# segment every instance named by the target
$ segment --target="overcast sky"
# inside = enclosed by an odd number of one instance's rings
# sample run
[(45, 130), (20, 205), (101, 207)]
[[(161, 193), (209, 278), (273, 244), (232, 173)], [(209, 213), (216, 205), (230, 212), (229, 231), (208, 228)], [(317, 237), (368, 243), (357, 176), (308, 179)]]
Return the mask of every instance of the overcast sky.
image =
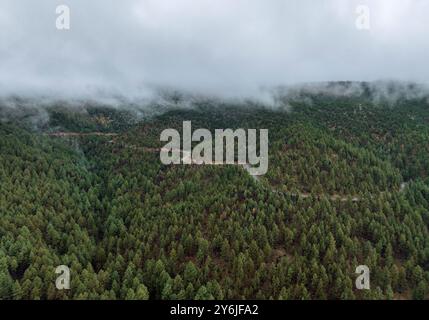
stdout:
[[(60, 93), (73, 96), (96, 90), (101, 90), (129, 95), (140, 95), (152, 86), (166, 86), (193, 91), (224, 94), (246, 94), (260, 87), (329, 80), (371, 80), (386, 79), (409, 80), (427, 83), (429, 78), (429, 1), (424, 0), (228, 0), (28, 0), (0, 0), (0, 93)], [(56, 29), (56, 7), (61, 4), (69, 5), (71, 12), (71, 29), (63, 32)], [(357, 5), (369, 5), (371, 30), (357, 30)]]

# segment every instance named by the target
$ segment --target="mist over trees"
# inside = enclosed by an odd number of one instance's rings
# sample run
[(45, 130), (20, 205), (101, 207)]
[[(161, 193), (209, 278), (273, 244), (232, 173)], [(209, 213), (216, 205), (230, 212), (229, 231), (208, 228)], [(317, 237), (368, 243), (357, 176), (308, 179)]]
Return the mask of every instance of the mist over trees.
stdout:
[[(77, 108), (47, 106), (45, 122), (36, 125), (23, 113), (16, 117), (2, 117), (0, 128), (0, 299), (425, 299), (429, 293), (429, 107), (426, 96), (416, 87), (405, 85), (412, 93), (398, 96), (393, 102), (375, 95), (370, 85), (348, 83), (332, 84), (328, 88), (343, 88), (342, 92), (301, 89), (299, 94), (282, 95), (279, 107), (248, 101), (197, 100), (183, 108), (178, 94), (165, 113), (136, 118), (133, 108), (83, 105)], [(160, 132), (167, 127), (181, 130), (183, 121), (192, 121), (193, 126), (214, 130), (218, 128), (268, 128), (270, 133), (269, 172), (256, 181), (241, 166), (164, 166), (159, 162)], [(66, 264), (71, 269), (71, 289), (62, 291), (55, 289), (55, 267)], [(371, 290), (357, 290), (355, 268), (365, 264), (371, 269)], [(57, 132), (82, 133), (74, 136), (49, 135)], [(90, 135), (95, 132), (115, 135)]]

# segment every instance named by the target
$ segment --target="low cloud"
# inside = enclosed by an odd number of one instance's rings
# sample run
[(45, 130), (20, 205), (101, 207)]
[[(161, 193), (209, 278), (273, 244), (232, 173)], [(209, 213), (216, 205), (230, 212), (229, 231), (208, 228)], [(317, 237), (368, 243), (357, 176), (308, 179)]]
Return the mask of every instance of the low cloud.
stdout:
[[(24, 0), (2, 0), (0, 4), (0, 95), (55, 97), (62, 99), (94, 99), (112, 102), (123, 96), (132, 101), (150, 100), (162, 88), (172, 88), (198, 95), (220, 96), (230, 98), (252, 97), (266, 103), (274, 103), (271, 88), (298, 83), (347, 80), (354, 81), (372, 81), (380, 79), (391, 79), (426, 83), (429, 76), (429, 68), (425, 67), (429, 50), (427, 31), (429, 27), (429, 2), (422, 0), (373, 0), (369, 1), (257, 0), (114, 0), (46, 0), (42, 1)], [(71, 31), (58, 31), (55, 26), (55, 7), (61, 4), (69, 5), (71, 12)], [(358, 30), (355, 25), (357, 6), (364, 4), (370, 8), (371, 30)]]

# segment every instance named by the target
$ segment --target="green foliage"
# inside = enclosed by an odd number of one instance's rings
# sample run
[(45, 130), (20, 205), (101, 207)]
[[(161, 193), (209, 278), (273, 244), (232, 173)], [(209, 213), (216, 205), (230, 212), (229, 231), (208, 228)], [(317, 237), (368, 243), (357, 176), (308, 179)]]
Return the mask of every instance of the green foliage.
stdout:
[[(121, 134), (113, 139), (100, 136), (61, 138), (32, 133), (9, 124), (0, 124), (0, 299), (295, 299), (366, 299), (427, 298), (429, 277), (429, 143), (429, 109), (419, 101), (403, 101), (396, 107), (373, 105), (368, 101), (351, 98), (333, 98), (321, 95), (311, 97), (312, 104), (296, 102), (291, 112), (223, 105), (219, 106), (201, 105), (192, 110), (175, 110), (130, 127), (128, 114), (103, 108), (95, 108), (83, 113), (52, 109), (49, 132), (57, 128), (79, 132), (114, 131)], [(257, 181), (239, 166), (163, 166), (153, 148), (160, 147), (159, 134), (165, 128), (181, 128), (183, 120), (191, 120), (194, 128), (268, 128), (270, 133), (270, 164), (268, 174)], [(354, 289), (355, 267), (362, 264), (369, 265), (371, 272), (371, 291), (361, 291)], [(55, 267), (64, 264), (71, 268), (71, 291), (55, 290)], [(105, 119), (122, 119), (117, 126)]]

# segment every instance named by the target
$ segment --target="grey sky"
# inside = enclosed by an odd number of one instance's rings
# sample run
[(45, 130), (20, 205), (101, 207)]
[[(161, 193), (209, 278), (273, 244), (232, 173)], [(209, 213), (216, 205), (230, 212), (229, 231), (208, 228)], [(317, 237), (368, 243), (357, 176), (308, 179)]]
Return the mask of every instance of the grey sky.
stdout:
[[(313, 81), (398, 79), (428, 83), (429, 76), (428, 57), (429, 1), (425, 0), (248, 0), (56, 0), (0, 0), (0, 93), (60, 93), (67, 96), (81, 95), (100, 90), (134, 96), (142, 95), (152, 86), (167, 86), (194, 91), (230, 95), (246, 95), (261, 87)], [(55, 28), (56, 5), (67, 4), (71, 11), (71, 31), (60, 31)], [(355, 26), (357, 5), (369, 5), (371, 16), (371, 29), (367, 31), (358, 30)]]

